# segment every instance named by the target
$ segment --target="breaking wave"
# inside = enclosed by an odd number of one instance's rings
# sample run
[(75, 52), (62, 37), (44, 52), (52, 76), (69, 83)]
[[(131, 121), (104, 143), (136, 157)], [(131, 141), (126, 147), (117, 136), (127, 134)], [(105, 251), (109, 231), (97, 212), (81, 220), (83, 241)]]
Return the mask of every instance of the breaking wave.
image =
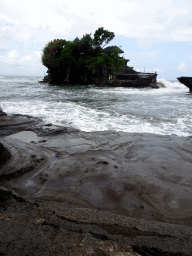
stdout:
[(137, 133), (152, 133), (164, 135), (168, 135), (175, 134), (179, 136), (187, 136), (192, 135), (192, 112), (191, 108), (192, 100), (192, 96), (189, 92), (188, 88), (176, 81), (168, 81), (164, 79), (158, 79), (158, 82), (164, 86), (159, 89), (154, 89), (146, 88), (142, 89), (128, 88), (112, 88), (89, 86), (50, 86), (47, 84), (41, 84), (37, 82), (42, 79), (35, 77), (5, 77), (4, 80), (0, 77), (1, 81), (0, 94), (0, 107), (9, 114), (18, 114), (30, 115), (40, 118), (46, 123), (51, 123), (57, 125), (72, 127), (88, 132), (110, 130)]

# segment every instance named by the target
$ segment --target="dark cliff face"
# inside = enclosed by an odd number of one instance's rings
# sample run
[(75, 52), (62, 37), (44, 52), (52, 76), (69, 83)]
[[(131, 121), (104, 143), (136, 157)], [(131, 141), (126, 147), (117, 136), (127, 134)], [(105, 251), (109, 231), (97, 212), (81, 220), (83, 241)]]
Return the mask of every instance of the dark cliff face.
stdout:
[(72, 85), (79, 84), (85, 85), (90, 84), (100, 84), (107, 81), (108, 79), (108, 73), (106, 68), (102, 68), (98, 70), (95, 74), (92, 74), (91, 71), (87, 70), (75, 69), (65, 69), (59, 68), (61, 69), (50, 69), (46, 72), (49, 74), (45, 76), (42, 82), (53, 84), (68, 84)]
[(47, 82), (51, 84), (89, 84), (93, 83), (93, 77), (90, 71), (84, 71), (80, 69), (68, 69), (61, 68), (57, 69), (50, 69), (46, 72), (49, 74), (44, 77), (43, 82)]
[[(131, 68), (131, 73), (126, 70), (126, 68), (120, 70), (120, 74), (118, 75), (114, 72), (113, 75), (110, 69), (106, 67), (103, 67), (99, 69), (93, 75), (92, 72), (87, 69), (88, 70), (78, 69), (66, 69), (62, 68), (48, 69), (47, 73), (49, 74), (44, 77), (44, 78), (42, 82), (52, 84), (63, 84), (61, 85), (68, 84), (72, 85), (79, 84), (86, 85), (88, 84), (103, 85), (112, 79), (116, 79), (117, 76), (125, 75), (132, 74), (137, 75), (140, 73), (136, 71), (132, 69)], [(131, 75), (130, 78), (132, 79)]]
[(183, 84), (189, 88), (190, 92), (192, 92), (192, 77), (178, 77), (177, 80), (178, 78), (179, 82)]

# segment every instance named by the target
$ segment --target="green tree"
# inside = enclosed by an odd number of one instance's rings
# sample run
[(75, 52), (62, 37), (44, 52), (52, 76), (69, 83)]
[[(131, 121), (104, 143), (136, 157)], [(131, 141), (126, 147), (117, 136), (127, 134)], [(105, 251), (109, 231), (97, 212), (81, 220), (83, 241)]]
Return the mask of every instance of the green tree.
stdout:
[(61, 54), (63, 49), (66, 45), (67, 41), (66, 40), (58, 39), (53, 40), (55, 41), (51, 41), (44, 47), (43, 51), (42, 60), (43, 65), (47, 67), (48, 69), (52, 67), (53, 68), (59, 67), (62, 63), (61, 62)]
[(115, 36), (115, 34), (114, 33), (107, 30), (103, 30), (105, 29), (102, 27), (100, 28), (99, 28), (95, 31), (94, 35), (93, 44), (95, 47), (99, 47), (104, 48)]
[(118, 72), (123, 64), (124, 66), (124, 60), (119, 58), (119, 54), (118, 49), (115, 48), (110, 51), (106, 52), (103, 48), (115, 37), (114, 33), (103, 29), (105, 28), (101, 27), (96, 30), (92, 39), (91, 34), (85, 34), (80, 40), (77, 36), (73, 41), (69, 41), (61, 39), (56, 39), (48, 43), (43, 49), (42, 62), (50, 71), (57, 71), (62, 72), (64, 77), (67, 69), (78, 77), (82, 77), (85, 73), (89, 73), (93, 74), (97, 72), (101, 68), (105, 66), (116, 72)]

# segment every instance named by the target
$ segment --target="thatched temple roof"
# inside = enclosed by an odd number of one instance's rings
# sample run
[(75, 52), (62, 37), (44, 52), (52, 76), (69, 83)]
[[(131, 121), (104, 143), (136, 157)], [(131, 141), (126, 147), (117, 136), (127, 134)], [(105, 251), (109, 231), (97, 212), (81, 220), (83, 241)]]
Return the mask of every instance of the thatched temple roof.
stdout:
[(107, 52), (113, 50), (114, 49), (116, 49), (120, 52), (118, 53), (123, 53), (125, 52), (121, 50), (123, 49), (121, 49), (117, 46), (109, 46), (103, 49), (103, 51)]

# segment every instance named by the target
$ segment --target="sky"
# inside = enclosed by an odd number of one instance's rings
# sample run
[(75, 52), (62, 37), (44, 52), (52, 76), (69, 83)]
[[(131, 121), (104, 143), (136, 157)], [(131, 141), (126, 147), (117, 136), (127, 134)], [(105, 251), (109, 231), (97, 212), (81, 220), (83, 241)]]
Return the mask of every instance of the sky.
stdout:
[(47, 69), (41, 63), (42, 50), (48, 42), (54, 39), (59, 39), (74, 40), (77, 36), (80, 38), (85, 34), (92, 34), (100, 27), (115, 33), (115, 37), (110, 44), (119, 46), (124, 52), (123, 56), (129, 60), (128, 65), (141, 72), (158, 72), (158, 78), (163, 78), (167, 80), (175, 80), (180, 76), (192, 76), (192, 0), (144, 0), (101, 0), (94, 1), (86, 0), (77, 1), (72, 0), (68, 1), (64, 0), (35, 0), (31, 1), (17, 0), (0, 0), (0, 75), (37, 76), (45, 76)]

